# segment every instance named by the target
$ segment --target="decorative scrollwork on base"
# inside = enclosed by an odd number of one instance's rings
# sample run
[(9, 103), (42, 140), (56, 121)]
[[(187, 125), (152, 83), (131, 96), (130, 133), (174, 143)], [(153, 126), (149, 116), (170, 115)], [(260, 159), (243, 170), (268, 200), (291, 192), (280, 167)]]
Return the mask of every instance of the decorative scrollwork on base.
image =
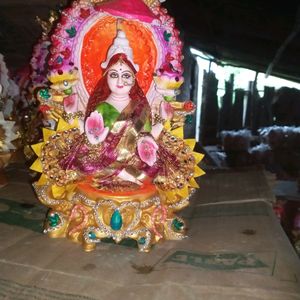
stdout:
[[(174, 213), (177, 207), (173, 204), (167, 205), (156, 193), (143, 200), (130, 199), (130, 197), (116, 196), (112, 199), (106, 199), (99, 193), (98, 197), (90, 199), (79, 190), (75, 191), (72, 198), (56, 200), (52, 198), (51, 191), (48, 186), (35, 186), (39, 197), (42, 202), (52, 206), (45, 221), (45, 227), (44, 232), (53, 238), (66, 237), (77, 243), (81, 243), (85, 251), (91, 251), (95, 249), (97, 244), (103, 239), (112, 238), (117, 244), (126, 239), (131, 239), (136, 241), (139, 251), (148, 252), (152, 246), (162, 239), (171, 240), (177, 240), (185, 238), (185, 224), (182, 218), (177, 217)], [(179, 206), (188, 202), (188, 198), (178, 202)]]

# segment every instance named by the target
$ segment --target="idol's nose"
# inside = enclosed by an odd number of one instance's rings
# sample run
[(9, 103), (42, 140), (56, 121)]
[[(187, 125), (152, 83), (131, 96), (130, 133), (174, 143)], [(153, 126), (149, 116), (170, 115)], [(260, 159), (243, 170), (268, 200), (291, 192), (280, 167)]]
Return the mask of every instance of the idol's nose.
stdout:
[(117, 85), (119, 85), (119, 86), (123, 84), (123, 81), (120, 75), (117, 79)]

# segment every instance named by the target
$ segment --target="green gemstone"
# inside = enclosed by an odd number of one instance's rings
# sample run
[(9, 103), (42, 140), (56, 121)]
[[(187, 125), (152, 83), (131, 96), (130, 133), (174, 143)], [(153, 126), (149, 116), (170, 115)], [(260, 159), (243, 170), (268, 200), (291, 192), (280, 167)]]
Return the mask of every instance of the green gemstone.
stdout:
[(92, 231), (91, 230), (88, 234), (89, 238), (93, 240), (97, 238), (95, 233)]
[(56, 213), (52, 215), (50, 215), (49, 214), (48, 219), (50, 227), (56, 227), (59, 223), (60, 219), (58, 214)]
[(173, 96), (164, 96), (164, 100), (168, 101), (166, 102), (171, 102), (175, 100), (175, 97)]
[(41, 89), (39, 92), (40, 97), (47, 100), (52, 96), (49, 94), (49, 90), (47, 89)]
[(65, 90), (64, 89), (64, 94), (67, 95), (71, 95), (73, 93), (72, 88), (71, 86), (70, 88), (69, 88)]
[(172, 35), (172, 34), (166, 31), (164, 31), (163, 36), (164, 36), (164, 40), (168, 42), (169, 42)]
[(119, 211), (120, 210), (115, 210), (113, 214), (112, 215), (110, 222), (110, 225), (112, 229), (116, 231), (116, 230), (120, 230), (122, 226), (122, 217)]
[(146, 243), (146, 239), (147, 238), (143, 237), (138, 240), (138, 244), (143, 245)]
[(187, 115), (185, 121), (186, 124), (192, 124), (193, 120), (193, 116), (191, 115)]
[(70, 38), (74, 38), (75, 37), (77, 32), (75, 27), (73, 26), (70, 28), (65, 30), (68, 34)]
[(184, 223), (176, 218), (172, 221), (172, 225), (176, 232), (177, 231), (181, 231), (183, 229), (184, 225)]

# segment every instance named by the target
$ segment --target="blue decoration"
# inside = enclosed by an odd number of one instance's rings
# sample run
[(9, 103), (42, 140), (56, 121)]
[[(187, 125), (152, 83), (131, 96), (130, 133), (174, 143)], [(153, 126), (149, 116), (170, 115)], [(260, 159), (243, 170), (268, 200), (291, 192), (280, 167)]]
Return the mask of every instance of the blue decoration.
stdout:
[(176, 218), (174, 219), (173, 219), (172, 223), (172, 227), (173, 227), (175, 231), (181, 231), (183, 229), (184, 225), (184, 223)]
[(56, 61), (59, 65), (60, 64), (63, 62), (63, 58), (60, 56), (59, 55), (56, 59)]
[(97, 238), (95, 233), (92, 231), (91, 230), (88, 234), (88, 235), (91, 240), (95, 240)]
[(145, 237), (141, 237), (138, 241), (138, 244), (143, 245), (146, 243), (146, 238)]
[(113, 214), (112, 215), (110, 222), (110, 225), (112, 229), (116, 231), (121, 229), (122, 225), (122, 217), (119, 211), (120, 210), (115, 210)]

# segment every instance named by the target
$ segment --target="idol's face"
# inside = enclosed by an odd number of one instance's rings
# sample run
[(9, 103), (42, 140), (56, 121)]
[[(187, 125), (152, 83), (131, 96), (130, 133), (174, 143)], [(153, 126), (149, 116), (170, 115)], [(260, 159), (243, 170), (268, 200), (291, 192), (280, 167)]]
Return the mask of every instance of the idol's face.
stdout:
[(116, 95), (124, 95), (129, 94), (131, 88), (134, 84), (134, 74), (130, 68), (129, 69), (128, 65), (123, 62), (117, 62), (117, 63), (110, 67), (110, 68), (107, 75), (108, 81), (108, 85), (112, 93)]

